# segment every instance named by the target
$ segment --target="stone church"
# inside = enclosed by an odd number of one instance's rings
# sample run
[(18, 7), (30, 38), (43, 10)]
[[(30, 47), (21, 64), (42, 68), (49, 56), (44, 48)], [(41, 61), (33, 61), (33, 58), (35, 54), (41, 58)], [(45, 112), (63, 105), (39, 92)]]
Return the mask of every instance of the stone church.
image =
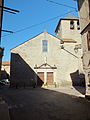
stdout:
[(56, 31), (56, 36), (54, 36), (45, 31), (23, 43), (12, 49), (11, 50), (11, 61), (10, 76), (11, 86), (17, 86), (15, 85), (22, 86), (31, 86), (33, 82), (34, 81), (37, 86), (48, 85), (65, 86), (70, 85), (77, 85), (82, 84), (82, 82), (79, 77), (80, 73), (84, 72), (83, 71), (82, 68), (81, 55), (82, 57), (81, 40), (79, 24), (79, 21), (77, 17), (70, 15), (69, 15), (65, 18), (60, 20), (56, 28), (55, 33)]

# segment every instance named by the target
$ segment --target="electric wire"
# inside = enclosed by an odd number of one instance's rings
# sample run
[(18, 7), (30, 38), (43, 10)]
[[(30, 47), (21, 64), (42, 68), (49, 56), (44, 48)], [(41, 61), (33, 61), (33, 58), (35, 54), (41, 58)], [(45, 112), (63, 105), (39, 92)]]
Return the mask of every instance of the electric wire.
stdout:
[(34, 27), (36, 27), (43, 24), (54, 20), (58, 18), (68, 14), (75, 11), (76, 10), (72, 10), (72, 11), (67, 12), (61, 15), (59, 15), (55, 17), (49, 19), (36, 24), (32, 25), (28, 27), (23, 28), (14, 32), (11, 34), (4, 35), (1, 37), (3, 37), (14, 34), (24, 31), (28, 29), (30, 29)]
[(63, 6), (74, 9), (77, 11), (78, 11), (76, 8), (65, 4), (60, 3), (50, 0), (45, 0), (54, 4), (55, 4)]

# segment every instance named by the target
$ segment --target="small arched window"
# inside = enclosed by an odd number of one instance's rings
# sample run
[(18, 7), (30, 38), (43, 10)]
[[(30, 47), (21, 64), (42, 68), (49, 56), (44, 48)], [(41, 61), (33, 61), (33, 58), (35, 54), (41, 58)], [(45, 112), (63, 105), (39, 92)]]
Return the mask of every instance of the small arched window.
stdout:
[(74, 21), (72, 19), (70, 22), (70, 29), (74, 29)]
[(78, 19), (77, 24), (77, 29), (80, 30), (80, 24)]
[(46, 40), (42, 40), (42, 50), (43, 52), (47, 52), (48, 50), (48, 41)]

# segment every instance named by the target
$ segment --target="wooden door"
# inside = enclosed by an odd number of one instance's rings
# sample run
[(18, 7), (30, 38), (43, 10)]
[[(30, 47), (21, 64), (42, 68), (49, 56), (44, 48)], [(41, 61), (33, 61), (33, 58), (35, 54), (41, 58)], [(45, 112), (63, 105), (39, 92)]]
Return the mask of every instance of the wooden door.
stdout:
[(53, 84), (53, 72), (47, 72), (47, 83), (49, 84)]
[(38, 80), (37, 78), (37, 84), (40, 86), (42, 86), (44, 82), (44, 72), (38, 72), (37, 75)]

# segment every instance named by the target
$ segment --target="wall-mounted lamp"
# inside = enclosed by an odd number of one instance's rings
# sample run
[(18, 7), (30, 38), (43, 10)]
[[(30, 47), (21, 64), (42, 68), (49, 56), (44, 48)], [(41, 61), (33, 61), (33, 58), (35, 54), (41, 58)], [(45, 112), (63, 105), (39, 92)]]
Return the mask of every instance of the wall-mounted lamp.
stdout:
[(79, 48), (80, 50), (81, 48), (81, 44), (77, 44), (79, 45), (75, 45), (74, 51), (76, 52), (74, 53), (77, 53)]
[(74, 50), (76, 54), (78, 52), (78, 48), (75, 47)]

